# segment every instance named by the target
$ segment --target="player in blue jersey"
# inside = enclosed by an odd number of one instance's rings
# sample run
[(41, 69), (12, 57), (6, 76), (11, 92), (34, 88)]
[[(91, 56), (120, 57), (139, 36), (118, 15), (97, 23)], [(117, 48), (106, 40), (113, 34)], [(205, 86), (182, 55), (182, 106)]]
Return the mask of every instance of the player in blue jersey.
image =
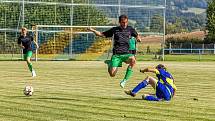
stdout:
[(90, 31), (94, 32), (97, 36), (106, 37), (113, 37), (113, 54), (110, 61), (108, 61), (108, 71), (111, 77), (113, 77), (116, 75), (118, 68), (118, 67), (122, 67), (122, 63), (124, 62), (128, 65), (124, 78), (120, 83), (120, 86), (123, 88), (131, 76), (133, 72), (132, 69), (134, 66), (136, 61), (135, 57), (133, 53), (131, 53), (130, 46), (130, 40), (132, 37), (136, 38), (137, 41), (141, 41), (140, 38), (140, 37), (134, 28), (130, 26), (128, 26), (128, 17), (125, 15), (121, 15), (119, 18), (119, 22), (120, 26), (114, 27), (104, 32), (100, 32), (95, 30), (96, 29), (89, 28)]
[(31, 58), (33, 53), (32, 42), (36, 45), (36, 48), (38, 48), (38, 44), (33, 40), (33, 37), (27, 34), (28, 30), (27, 32), (27, 28), (23, 27), (21, 29), (21, 35), (18, 39), (18, 45), (23, 49), (24, 59), (27, 63), (28, 67), (32, 74), (32, 77), (35, 77), (36, 75), (35, 69), (34, 71), (31, 61)]
[(150, 76), (148, 76), (133, 89), (134, 90), (125, 91), (125, 93), (129, 95), (135, 97), (139, 90), (141, 90), (143, 88), (147, 87), (148, 83), (149, 84), (154, 88), (156, 92), (155, 95), (147, 94), (145, 94), (141, 97), (145, 100), (152, 101), (159, 101), (164, 100), (169, 101), (175, 94), (176, 89), (177, 89), (175, 85), (173, 76), (167, 71), (165, 66), (161, 64), (160, 64), (153, 68), (146, 68), (142, 70), (139, 71), (143, 73), (148, 72), (150, 72), (155, 73), (158, 79), (158, 80)]

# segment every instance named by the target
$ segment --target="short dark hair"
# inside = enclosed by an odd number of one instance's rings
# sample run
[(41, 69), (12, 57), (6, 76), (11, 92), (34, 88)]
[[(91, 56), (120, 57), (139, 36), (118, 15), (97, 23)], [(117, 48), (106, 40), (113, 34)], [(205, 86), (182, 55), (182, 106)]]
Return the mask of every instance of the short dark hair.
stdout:
[(159, 64), (155, 67), (158, 69), (162, 69), (166, 70), (166, 68), (163, 64)]
[(126, 15), (120, 15), (119, 18), (119, 22), (124, 19), (128, 19), (128, 16)]

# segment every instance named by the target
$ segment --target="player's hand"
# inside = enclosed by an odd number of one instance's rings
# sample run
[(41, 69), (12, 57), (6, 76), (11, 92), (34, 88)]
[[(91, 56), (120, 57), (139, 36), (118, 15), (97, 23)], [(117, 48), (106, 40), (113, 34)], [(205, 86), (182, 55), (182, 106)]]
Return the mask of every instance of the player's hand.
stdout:
[(175, 95), (175, 88), (172, 95), (173, 98)]
[(144, 70), (140, 69), (140, 72), (144, 73)]
[(139, 34), (136, 39), (138, 41), (136, 42), (141, 42), (141, 38)]
[(141, 39), (138, 39), (137, 42), (141, 42)]
[(23, 49), (25, 49), (25, 47), (23, 46), (20, 47)]
[(91, 31), (95, 30), (90, 27), (88, 27), (87, 30)]

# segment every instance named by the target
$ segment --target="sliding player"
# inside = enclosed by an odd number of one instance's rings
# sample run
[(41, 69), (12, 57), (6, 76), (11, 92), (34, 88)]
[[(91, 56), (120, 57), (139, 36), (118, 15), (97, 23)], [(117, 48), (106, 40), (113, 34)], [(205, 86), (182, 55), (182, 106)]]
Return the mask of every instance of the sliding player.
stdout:
[(174, 80), (171, 74), (168, 72), (167, 71), (165, 66), (161, 64), (160, 64), (155, 67), (157, 68), (146, 68), (142, 70), (139, 71), (143, 73), (148, 72), (150, 72), (155, 73), (158, 79), (157, 81), (155, 78), (148, 76), (132, 90), (126, 91), (124, 92), (127, 94), (134, 97), (135, 95), (136, 97), (137, 92), (143, 88), (145, 88), (149, 83), (156, 91), (155, 95), (145, 94), (141, 97), (145, 100), (152, 101), (159, 101), (164, 100), (169, 101), (175, 94), (176, 89), (177, 89), (174, 83)]
[(28, 32), (26, 28), (25, 27), (21, 28), (21, 35), (18, 39), (18, 45), (23, 49), (24, 59), (27, 63), (28, 67), (32, 74), (32, 77), (35, 77), (36, 75), (35, 69), (34, 71), (31, 61), (31, 58), (33, 53), (32, 44), (32, 42), (35, 42), (33, 43), (37, 46), (35, 47), (38, 48), (38, 44), (34, 41), (33, 41), (33, 37), (29, 35), (27, 35), (27, 31)]
[(134, 37), (138, 40), (136, 41), (140, 41), (140, 38), (138, 34), (135, 29), (130, 26), (128, 26), (128, 17), (125, 15), (121, 15), (119, 18), (119, 22), (120, 26), (114, 27), (104, 32), (100, 32), (95, 30), (91, 28), (88, 29), (93, 32), (98, 36), (107, 37), (113, 37), (114, 42), (113, 47), (113, 54), (111, 59), (109, 63), (108, 64), (108, 71), (111, 77), (113, 77), (116, 75), (118, 68), (118, 67), (122, 67), (122, 62), (124, 62), (128, 64), (127, 71), (126, 71), (124, 79), (120, 82), (120, 86), (123, 88), (128, 80), (131, 76), (133, 71), (132, 70), (133, 66), (134, 67), (136, 61), (134, 55), (135, 54), (130, 53), (129, 50), (129, 40), (133, 37)]

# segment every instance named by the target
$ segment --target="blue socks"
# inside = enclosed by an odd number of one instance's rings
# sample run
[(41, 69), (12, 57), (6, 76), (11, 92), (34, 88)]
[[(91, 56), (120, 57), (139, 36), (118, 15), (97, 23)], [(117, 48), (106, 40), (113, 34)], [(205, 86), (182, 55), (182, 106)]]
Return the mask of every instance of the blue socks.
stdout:
[(143, 88), (145, 88), (148, 84), (149, 83), (145, 80), (143, 81), (136, 86), (132, 91), (133, 94), (135, 94), (140, 90)]
[(146, 96), (144, 99), (144, 100), (153, 101), (160, 101), (160, 99), (154, 96), (148, 95), (150, 96)]

